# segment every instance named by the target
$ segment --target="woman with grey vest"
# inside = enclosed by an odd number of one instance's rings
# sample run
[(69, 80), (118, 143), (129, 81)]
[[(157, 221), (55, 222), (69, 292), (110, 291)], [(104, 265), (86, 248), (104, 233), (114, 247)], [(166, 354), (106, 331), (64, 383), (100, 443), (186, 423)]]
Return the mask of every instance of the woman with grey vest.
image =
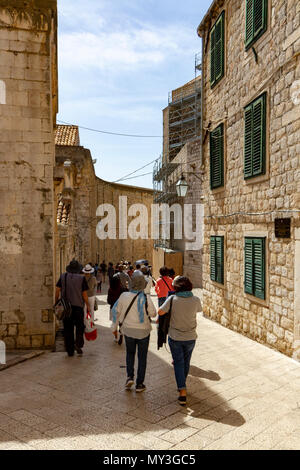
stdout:
[(118, 325), (121, 329), (121, 333), (125, 336), (126, 348), (126, 357), (127, 379), (125, 387), (129, 391), (134, 383), (134, 365), (136, 350), (138, 348), (138, 367), (135, 392), (143, 392), (146, 388), (144, 384), (150, 335), (152, 328), (150, 317), (156, 317), (156, 310), (150, 296), (145, 294), (144, 291), (147, 283), (143, 275), (139, 274), (133, 274), (131, 281), (131, 287), (129, 292), (122, 293), (112, 309), (113, 317), (113, 332), (116, 336)]
[(192, 290), (192, 283), (187, 277), (181, 276), (177, 276), (172, 283), (175, 293), (168, 298), (159, 309), (158, 314), (163, 316), (170, 311), (170, 322), (168, 334), (168, 340), (173, 360), (175, 376), (179, 393), (178, 401), (181, 406), (186, 405), (187, 393), (186, 381), (189, 371), (192, 353), (195, 346), (197, 335), (196, 331), (197, 323), (197, 313), (202, 310), (201, 302), (199, 298), (193, 295)]

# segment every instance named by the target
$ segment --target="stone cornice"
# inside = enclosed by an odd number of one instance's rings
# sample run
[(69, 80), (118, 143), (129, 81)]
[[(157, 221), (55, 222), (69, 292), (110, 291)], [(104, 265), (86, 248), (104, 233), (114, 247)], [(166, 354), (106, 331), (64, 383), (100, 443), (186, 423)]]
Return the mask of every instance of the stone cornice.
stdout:
[(202, 37), (204, 33), (207, 28), (209, 29), (211, 25), (211, 21), (216, 18), (216, 11), (217, 11), (224, 6), (226, 0), (214, 0), (210, 7), (197, 29), (197, 32), (198, 36)]
[(10, 0), (8, 5), (8, 0), (0, 0), (0, 27), (7, 27), (25, 29), (44, 31), (50, 31), (52, 18), (54, 18), (56, 28), (57, 20), (57, 0)]

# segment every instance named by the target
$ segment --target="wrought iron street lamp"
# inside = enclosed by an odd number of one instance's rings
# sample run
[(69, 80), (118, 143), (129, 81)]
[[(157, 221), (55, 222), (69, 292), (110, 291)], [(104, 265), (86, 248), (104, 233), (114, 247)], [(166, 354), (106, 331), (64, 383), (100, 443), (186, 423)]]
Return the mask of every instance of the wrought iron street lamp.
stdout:
[(187, 181), (186, 181), (184, 176), (182, 175), (180, 179), (176, 184), (176, 188), (177, 194), (179, 197), (185, 197), (188, 189), (188, 185)]

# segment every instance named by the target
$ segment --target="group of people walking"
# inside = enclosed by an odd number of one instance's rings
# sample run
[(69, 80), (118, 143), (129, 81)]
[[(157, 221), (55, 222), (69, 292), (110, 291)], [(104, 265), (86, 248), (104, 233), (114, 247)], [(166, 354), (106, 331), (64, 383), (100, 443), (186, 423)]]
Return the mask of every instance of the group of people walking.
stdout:
[[(168, 318), (168, 343), (172, 354), (175, 377), (179, 394), (178, 401), (180, 405), (185, 406), (187, 393), (186, 380), (189, 372), (191, 357), (196, 341), (197, 313), (202, 309), (200, 299), (192, 294), (192, 284), (188, 278), (183, 276), (175, 276), (175, 272), (165, 267), (160, 268), (160, 275), (157, 281), (153, 279), (150, 266), (146, 264), (137, 264), (133, 270), (133, 264), (122, 261), (116, 265), (110, 262), (106, 270), (109, 280), (109, 285), (107, 301), (110, 306), (110, 316), (112, 332), (116, 341), (121, 345), (124, 337), (126, 348), (126, 367), (127, 377), (125, 385), (125, 390), (130, 390), (135, 382), (135, 390), (138, 394), (146, 389), (145, 380), (149, 342), (153, 323), (160, 324), (159, 318)], [(93, 315), (96, 298), (98, 268), (90, 263), (83, 268), (78, 262), (73, 260), (67, 268), (67, 272), (61, 275), (56, 287), (56, 300), (63, 295), (67, 296), (72, 306), (72, 316), (68, 319), (64, 320), (65, 344), (69, 356), (73, 356), (75, 351), (81, 355), (84, 341), (84, 319), (87, 312)], [(154, 285), (158, 300), (158, 310), (154, 305), (151, 295), (151, 289)], [(137, 351), (138, 363), (136, 381), (134, 367), (136, 352)], [(76, 336), (74, 340), (74, 327), (76, 327)]]

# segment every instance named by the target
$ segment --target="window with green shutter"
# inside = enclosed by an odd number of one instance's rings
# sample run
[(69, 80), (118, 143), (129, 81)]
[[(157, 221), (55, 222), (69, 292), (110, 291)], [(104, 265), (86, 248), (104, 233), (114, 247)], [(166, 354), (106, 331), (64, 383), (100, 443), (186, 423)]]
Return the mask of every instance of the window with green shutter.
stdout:
[(224, 185), (224, 125), (222, 124), (215, 129), (210, 133), (210, 185), (211, 189), (215, 189)]
[(225, 12), (223, 11), (217, 20), (212, 29), (210, 34), (211, 54), (211, 88), (224, 76), (224, 24)]
[(266, 164), (266, 93), (265, 93), (244, 108), (244, 114), (245, 125), (244, 134), (244, 178), (246, 179), (260, 175), (265, 174)]
[(265, 238), (254, 238), (247, 237), (245, 240), (245, 271), (244, 278), (245, 292), (263, 300), (265, 299)]
[(210, 239), (210, 276), (213, 281), (223, 284), (224, 282), (224, 236), (212, 236)]
[(246, 16), (245, 39), (245, 44), (246, 50), (251, 47), (256, 40), (266, 31), (267, 27), (268, 0), (246, 0)]

